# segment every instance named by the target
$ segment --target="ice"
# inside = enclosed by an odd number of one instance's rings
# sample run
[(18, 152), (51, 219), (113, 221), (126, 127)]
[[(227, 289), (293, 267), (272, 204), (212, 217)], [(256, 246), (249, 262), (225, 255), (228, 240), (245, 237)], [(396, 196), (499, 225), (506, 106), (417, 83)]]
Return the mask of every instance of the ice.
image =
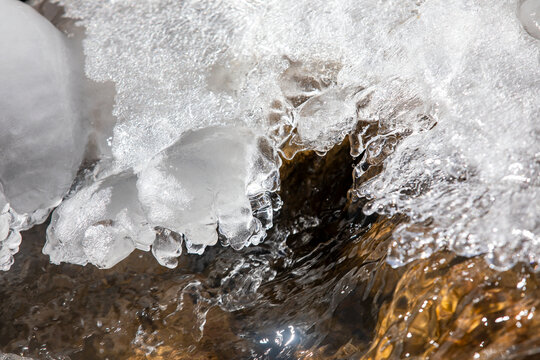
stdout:
[(54, 211), (47, 233), (47, 242), (43, 251), (50, 256), (52, 263), (68, 262), (83, 265), (91, 263), (101, 268), (110, 268), (126, 257), (136, 248), (148, 252), (152, 245), (152, 252), (161, 264), (170, 267), (176, 266), (184, 238), (188, 251), (200, 253), (205, 247), (216, 244), (219, 232), (224, 238), (224, 243), (238, 249), (251, 243), (258, 244), (265, 236), (266, 226), (271, 226), (271, 220), (263, 225), (261, 221), (269, 220), (259, 212), (272, 207), (271, 199), (252, 204), (251, 199), (264, 196), (277, 190), (279, 182), (278, 174), (279, 158), (266, 139), (247, 129), (237, 128), (211, 127), (186, 133), (176, 143), (159, 153), (136, 174), (131, 171), (110, 175), (77, 191)]
[(131, 172), (126, 172), (110, 176), (87, 187), (82, 188), (75, 194), (64, 202), (54, 211), (50, 225), (47, 230), (47, 240), (43, 252), (49, 255), (53, 263), (68, 262), (83, 265), (91, 263), (101, 268), (110, 268), (130, 254), (136, 247), (147, 252), (156, 237), (153, 227), (148, 223), (139, 202), (136, 184), (137, 176)]
[(77, 105), (72, 80), (73, 75), (67, 47), (61, 34), (49, 23), (27, 6), (11, 0), (3, 0), (0, 4), (0, 32), (4, 35), (0, 39), (0, 46), (10, 51), (3, 51), (0, 60), (0, 69), (2, 69), (2, 83), (0, 87), (0, 99), (2, 126), (0, 134), (0, 143), (2, 147), (2, 156), (0, 160), (0, 176), (3, 186), (3, 191), (9, 202), (12, 209), (22, 214), (56, 205), (71, 185), (74, 175), (78, 168), (85, 148), (84, 132), (76, 109)]
[[(184, 1), (181, 5), (165, 0), (148, 2), (60, 0), (70, 17), (78, 19), (87, 32), (85, 43), (87, 75), (94, 80), (115, 82), (117, 91), (115, 113), (119, 120), (112, 139), (113, 154), (119, 166), (130, 167), (147, 160), (177, 140), (185, 131), (215, 125), (243, 126), (266, 131), (270, 124), (277, 133), (276, 142), (282, 142), (292, 135), (294, 144), (301, 148), (314, 148), (322, 152), (344, 137), (354, 125), (355, 106), (358, 83), (338, 76), (342, 63), (357, 32), (349, 10), (357, 8), (352, 1), (330, 4), (329, 11), (315, 11), (326, 6), (326, 2), (302, 2)], [(275, 124), (269, 115), (275, 104), (280, 104), (283, 117)], [(296, 132), (291, 134), (292, 127), (296, 127)]]
[(15, 354), (11, 354), (0, 352), (0, 360), (32, 360), (31, 358), (27, 357), (23, 357)]
[[(356, 102), (351, 99), (348, 99), (349, 95), (347, 91), (334, 90), (312, 97), (302, 104), (298, 112), (296, 128), (300, 137), (304, 143), (315, 143), (311, 148), (318, 148), (317, 142), (328, 136), (328, 129), (341, 131), (340, 135), (336, 136), (336, 139), (341, 139), (352, 130), (354, 122), (349, 119), (354, 119), (356, 112)], [(321, 152), (329, 149), (320, 149)]]
[(341, 67), (339, 63), (328, 61), (293, 62), (289, 60), (288, 68), (279, 77), (279, 84), (282, 94), (286, 100), (285, 105), (279, 104), (273, 111), (279, 110), (272, 117), (279, 116), (277, 124), (272, 124), (270, 128), (279, 144), (286, 140), (293, 147), (292, 151), (283, 150), (283, 155), (290, 160), (299, 150), (313, 150), (324, 153), (351, 132), (356, 122), (357, 105), (366, 95), (362, 86), (347, 86), (338, 83), (338, 74)]
[(224, 236), (226, 243), (238, 249), (251, 243), (257, 244), (265, 235), (265, 229), (260, 220), (253, 216), (253, 212), (260, 209), (251, 207), (250, 198), (277, 190), (279, 161), (264, 137), (258, 136), (248, 129), (238, 128), (211, 127), (200, 130), (187, 132), (177, 143), (160, 153), (141, 171), (137, 185), (141, 202), (151, 223), (184, 235), (189, 250), (193, 244), (197, 249), (217, 243), (218, 233)]
[(10, 207), (1, 190), (2, 188), (0, 183), (0, 270), (7, 271), (13, 263), (13, 254), (17, 252), (21, 241), (21, 237), (19, 231), (15, 229), (12, 229), (12, 217), (10, 213)]
[(81, 74), (76, 74), (77, 66), (62, 34), (30, 7), (17, 1), (1, 0), (0, 7), (0, 123), (0, 269), (7, 270), (12, 262), (12, 254), (18, 251), (20, 240), (19, 231), (45, 220), (49, 210), (59, 204), (71, 185), (85, 151), (86, 135), (77, 108), (80, 100), (74, 84)]
[[(494, 267), (507, 268), (519, 260), (536, 261), (540, 255), (538, 198), (540, 89), (538, 1), (423, 0), (314, 0), (226, 1), (118, 0), (112, 1), (58, 0), (68, 15), (84, 28), (85, 71), (89, 79), (115, 85), (114, 117), (90, 122), (96, 146), (96, 171), (56, 210), (45, 250), (54, 262), (64, 261), (110, 267), (135, 248), (151, 249), (161, 263), (173, 267), (184, 243), (189, 252), (199, 252), (220, 240), (236, 248), (259, 242), (272, 222), (272, 197), (277, 179), (276, 149), (287, 159), (305, 148), (323, 153), (350, 133), (352, 155), (361, 156), (355, 171), (354, 193), (369, 200), (364, 212), (409, 216), (396, 233), (388, 261), (396, 266), (446, 247), (466, 256), (484, 254)], [(12, 166), (55, 175), (50, 181), (28, 172), (21, 181), (2, 181), (7, 200), (13, 207), (39, 209), (55, 206), (66, 192), (81, 156), (72, 158), (60, 135), (77, 134), (75, 123), (62, 123), (61, 134), (51, 127), (37, 128), (34, 121), (10, 124), (10, 129), (24, 131), (24, 140), (13, 146), (14, 159), (21, 159), (16, 146), (41, 147)], [(39, 117), (49, 113), (23, 99), (11, 103), (38, 110)], [(9, 209), (10, 224), (26, 221)], [(6, 186), (27, 187), (31, 190), (15, 192)], [(47, 101), (53, 109), (69, 102)], [(49, 131), (57, 148), (46, 145)], [(27, 65), (39, 70), (47, 62)], [(5, 211), (0, 229), (5, 235)], [(41, 218), (48, 212), (37, 210)]]
[(520, 0), (518, 12), (518, 16), (527, 32), (536, 38), (540, 40), (540, 2), (537, 0)]
[[(540, 213), (539, 191), (540, 155), (539, 94), (540, 90), (539, 43), (534, 39), (529, 16), (538, 2), (519, 2), (507, 1), (492, 3), (453, 1), (442, 2), (430, 1), (418, 6), (415, 17), (392, 30), (395, 40), (381, 47), (381, 51), (393, 51), (386, 61), (401, 72), (400, 77), (409, 79), (396, 91), (390, 91), (395, 78), (383, 77), (373, 94), (382, 93), (363, 108), (360, 113), (383, 115), (374, 117), (376, 132), (361, 132), (357, 141), (361, 149), (367, 149), (356, 171), (356, 188), (359, 196), (373, 199), (363, 208), (366, 213), (378, 212), (389, 216), (404, 212), (410, 220), (397, 229), (389, 260), (395, 267), (420, 257), (427, 257), (438, 249), (451, 249), (462, 255), (470, 256), (484, 254), (493, 267), (506, 270), (518, 261), (537, 262), (539, 257)], [(369, 166), (379, 165), (375, 178)], [(520, 19), (530, 35), (522, 30)]]
[(156, 228), (157, 232), (155, 240), (152, 246), (152, 253), (159, 263), (164, 266), (171, 268), (175, 268), (178, 264), (178, 258), (182, 253), (183, 236), (167, 229), (162, 229)]

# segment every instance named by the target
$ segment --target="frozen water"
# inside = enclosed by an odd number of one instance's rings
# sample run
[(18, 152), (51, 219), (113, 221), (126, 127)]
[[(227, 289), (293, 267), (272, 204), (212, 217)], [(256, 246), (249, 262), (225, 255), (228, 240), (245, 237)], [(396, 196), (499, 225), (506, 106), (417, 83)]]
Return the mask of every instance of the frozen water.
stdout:
[(89, 262), (101, 268), (110, 268), (127, 256), (136, 248), (148, 251), (155, 238), (155, 232), (146, 219), (138, 199), (136, 184), (137, 178), (132, 172), (126, 172), (121, 174), (110, 176), (87, 187), (81, 189), (57, 208), (53, 214), (50, 226), (47, 230), (47, 242), (43, 250), (45, 254), (50, 255), (52, 263), (69, 262), (84, 265)]
[(203, 246), (214, 245), (218, 239), (218, 232), (224, 236), (227, 244), (238, 249), (250, 243), (258, 244), (265, 235), (265, 228), (259, 219), (253, 216), (252, 212), (267, 207), (272, 208), (271, 202), (260, 204), (254, 209), (249, 199), (277, 190), (279, 161), (275, 153), (264, 137), (257, 136), (247, 129), (211, 127), (201, 130), (187, 132), (178, 142), (154, 157), (140, 173), (137, 185), (141, 201), (150, 221), (156, 225), (185, 235), (189, 250), (193, 244), (199, 249)]
[(183, 236), (167, 229), (162, 229), (156, 228), (157, 232), (155, 240), (152, 246), (152, 253), (159, 263), (164, 266), (171, 268), (175, 268), (178, 264), (178, 258), (182, 253)]
[(31, 358), (25, 357), (20, 356), (15, 354), (9, 354), (0, 352), (0, 360), (32, 360)]
[[(94, 131), (101, 156), (110, 158), (98, 164), (95, 183), (91, 180), (56, 210), (45, 250), (54, 261), (91, 262), (103, 267), (111, 266), (137, 246), (148, 249), (150, 235), (138, 244), (139, 229), (149, 226), (158, 236), (152, 250), (162, 264), (173, 267), (184, 240), (189, 252), (199, 252), (222, 236), (223, 242), (237, 248), (260, 241), (264, 228), (271, 225), (271, 191), (275, 189), (276, 163), (273, 147), (289, 159), (302, 148), (324, 152), (351, 132), (352, 154), (362, 156), (355, 171), (355, 194), (371, 199), (364, 209), (366, 213), (407, 214), (409, 219), (398, 231), (388, 260), (396, 266), (446, 247), (466, 256), (484, 253), (494, 266), (506, 269), (518, 260), (535, 261), (540, 257), (538, 183), (540, 156), (539, 93), (540, 89), (538, 0), (504, 0), (493, 2), (474, 0), (332, 0), (208, 1), (190, 0), (116, 1), (58, 0), (70, 18), (78, 19), (86, 32), (84, 43), (86, 74), (92, 80), (115, 83), (114, 127), (107, 121), (103, 131)], [(25, 177), (32, 191), (20, 193), (20, 206), (36, 203), (32, 195), (34, 176)], [(46, 189), (47, 199), (59, 199), (65, 190), (54, 193)], [(53, 152), (41, 166), (52, 169)], [(121, 193), (126, 204), (113, 201), (115, 192)], [(10, 204), (13, 192), (3, 189)], [(10, 213), (12, 223), (19, 220)]]
[(0, 118), (0, 269), (7, 270), (12, 262), (12, 254), (17, 251), (20, 240), (19, 232), (45, 219), (49, 209), (55, 207), (70, 188), (85, 151), (85, 133), (77, 108), (78, 104), (77, 91), (73, 85), (80, 76), (74, 73), (77, 66), (62, 34), (30, 7), (14, 0), (0, 0), (0, 9)]
[(136, 248), (146, 251), (151, 250), (162, 265), (175, 267), (184, 238), (189, 252), (202, 252), (206, 246), (213, 245), (218, 241), (218, 231), (224, 238), (224, 242), (236, 248), (261, 241), (265, 236), (265, 225), (271, 226), (271, 218), (263, 216), (266, 208), (272, 209), (271, 199), (255, 203), (250, 200), (277, 191), (279, 159), (265, 137), (255, 135), (251, 130), (240, 128), (211, 127), (185, 133), (178, 141), (147, 162), (138, 174), (128, 171), (108, 176), (81, 189), (61, 204), (54, 212), (47, 233), (47, 242), (43, 250), (54, 263), (67, 262), (84, 265), (90, 263), (102, 268), (111, 267), (126, 257)]
[[(0, 68), (2, 72), (2, 82), (0, 88), (0, 100), (2, 127), (0, 138), (2, 156), (0, 160), (0, 176), (3, 186), (3, 191), (14, 211), (23, 214), (30, 214), (38, 209), (48, 208), (57, 204), (70, 186), (81, 161), (84, 150), (84, 132), (76, 109), (77, 105), (74, 93), (72, 67), (64, 37), (55, 28), (28, 6), (9, 0), (3, 0), (0, 4), (0, 32), (4, 35), (0, 39), (0, 47), (10, 51), (3, 51), (0, 60)], [(28, 26), (27, 21), (32, 21), (33, 26)]]
[[(536, 36), (531, 24), (532, 9), (538, 6), (538, 1), (513, 2), (429, 1), (420, 5), (410, 19), (393, 28), (388, 43), (381, 43), (380, 51), (386, 54), (385, 66), (400, 71), (399, 78), (409, 79), (393, 92), (394, 75), (382, 78), (374, 90), (376, 97), (361, 112), (376, 115), (365, 117), (376, 120), (377, 135), (359, 132), (357, 144), (365, 144), (366, 151), (356, 171), (358, 195), (372, 199), (364, 209), (366, 213), (378, 212), (384, 214), (406, 213), (410, 220), (396, 231), (394, 244), (389, 257), (390, 264), (397, 266), (419, 257), (428, 257), (435, 249), (448, 248), (467, 256), (485, 253), (493, 266), (505, 270), (520, 260), (536, 262), (540, 255), (540, 206), (539, 197), (540, 151), (539, 95), (540, 90), (539, 43), (523, 29)], [(371, 177), (367, 165), (378, 165), (379, 176)]]
[(518, 12), (519, 19), (520, 19), (526, 31), (533, 36), (538, 39), (540, 39), (540, 1), (536, 0), (520, 0)]
[(354, 2), (334, 3), (329, 5), (330, 12), (320, 11), (328, 2), (184, 1), (180, 5), (173, 1), (76, 1), (58, 1), (66, 7), (68, 16), (79, 19), (88, 32), (85, 42), (87, 75), (97, 81), (113, 81), (117, 87), (115, 114), (119, 120), (112, 141), (112, 149), (119, 166), (132, 166), (151, 157), (174, 142), (187, 130), (213, 125), (233, 125), (276, 130), (276, 141), (281, 142), (292, 136), (300, 148), (311, 147), (323, 152), (343, 137), (354, 126), (355, 100), (358, 89), (357, 81), (338, 77), (343, 57), (353, 54), (348, 44), (358, 35), (349, 11)]

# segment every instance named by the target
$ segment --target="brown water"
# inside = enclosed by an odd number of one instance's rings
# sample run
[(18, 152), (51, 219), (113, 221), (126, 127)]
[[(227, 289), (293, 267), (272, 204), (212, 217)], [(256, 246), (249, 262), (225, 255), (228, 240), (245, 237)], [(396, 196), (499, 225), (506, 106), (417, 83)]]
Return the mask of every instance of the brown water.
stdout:
[(178, 268), (172, 270), (159, 266), (149, 253), (137, 252), (110, 270), (100, 270), (92, 266), (51, 265), (41, 252), (46, 224), (27, 231), (12, 270), (0, 274), (0, 352), (15, 353), (41, 359), (390, 359), (415, 358), (446, 359), (540, 359), (540, 324), (537, 313), (540, 306), (539, 279), (528, 265), (520, 265), (502, 274), (488, 268), (481, 258), (464, 259), (448, 253), (437, 253), (429, 259), (414, 262), (402, 268), (392, 269), (384, 261), (392, 230), (400, 220), (362, 216), (360, 204), (347, 200), (347, 190), (351, 187), (353, 159), (348, 155), (348, 144), (343, 144), (324, 157), (309, 153), (300, 155), (283, 167), (281, 197), (285, 203), (277, 215), (274, 227), (263, 244), (238, 251), (218, 246), (209, 249), (202, 255), (181, 255)]

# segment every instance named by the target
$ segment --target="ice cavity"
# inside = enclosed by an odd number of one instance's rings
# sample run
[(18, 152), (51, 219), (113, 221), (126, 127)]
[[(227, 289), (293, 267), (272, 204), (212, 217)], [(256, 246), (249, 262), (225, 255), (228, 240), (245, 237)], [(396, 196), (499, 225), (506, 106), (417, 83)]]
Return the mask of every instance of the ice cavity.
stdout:
[(83, 265), (89, 262), (99, 267), (110, 268), (131, 253), (136, 247), (147, 252), (152, 244), (152, 251), (160, 263), (166, 266), (174, 267), (181, 252), (184, 238), (189, 252), (201, 253), (206, 246), (215, 245), (220, 234), (224, 243), (238, 249), (251, 243), (256, 244), (265, 238), (267, 228), (272, 225), (273, 204), (270, 195), (277, 190), (279, 182), (279, 158), (267, 139), (246, 128), (211, 127), (187, 132), (176, 142), (156, 155), (135, 173), (129, 171), (109, 176), (80, 190), (62, 203), (54, 213), (47, 234), (47, 242), (43, 252), (50, 255), (52, 262), (57, 263), (64, 261)]
[(0, 270), (7, 270), (13, 261), (12, 255), (17, 252), (20, 241), (19, 231), (29, 228), (34, 224), (44, 221), (50, 209), (58, 205), (70, 187), (83, 157), (86, 141), (86, 133), (77, 109), (78, 103), (74, 59), (63, 35), (29, 6), (15, 0), (0, 0), (0, 118)]

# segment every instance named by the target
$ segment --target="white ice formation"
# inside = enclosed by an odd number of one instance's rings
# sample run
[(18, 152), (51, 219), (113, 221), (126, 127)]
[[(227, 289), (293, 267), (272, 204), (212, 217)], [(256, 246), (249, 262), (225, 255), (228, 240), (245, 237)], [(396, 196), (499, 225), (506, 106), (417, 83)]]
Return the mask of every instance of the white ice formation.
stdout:
[(526, 31), (531, 35), (540, 40), (540, 2), (537, 0), (520, 0), (518, 10), (518, 16), (522, 23)]
[(79, 190), (56, 209), (49, 227), (44, 253), (49, 254), (53, 263), (68, 262), (84, 265), (89, 262), (101, 268), (111, 267), (127, 256), (136, 248), (147, 251), (152, 247), (153, 254), (162, 265), (174, 267), (182, 250), (183, 235), (189, 252), (202, 253), (205, 247), (217, 243), (219, 232), (223, 237), (223, 242), (239, 249), (251, 243), (257, 244), (266, 236), (266, 230), (272, 223), (272, 203), (269, 195), (277, 189), (279, 158), (266, 139), (244, 128), (209, 127), (204, 129), (186, 132), (176, 143), (158, 153), (136, 174), (129, 170), (118, 174), (110, 175)]
[[(412, 16), (390, 31), (375, 31), (384, 34), (380, 51), (384, 58), (371, 60), (381, 66), (373, 70), (384, 75), (374, 91), (375, 97), (360, 113), (367, 119), (377, 119), (380, 132), (367, 143), (363, 161), (376, 165), (396, 148), (394, 153), (383, 162), (381, 174), (365, 182), (358, 181), (357, 195), (372, 199), (364, 208), (365, 213), (377, 212), (389, 215), (404, 213), (410, 220), (395, 231), (393, 245), (389, 255), (390, 264), (397, 266), (419, 257), (427, 257), (436, 250), (448, 248), (466, 257), (483, 253), (493, 266), (500, 269), (507, 269), (519, 261), (536, 262), (540, 260), (540, 45), (531, 23), (540, 17), (530, 10), (539, 7), (540, 1), (489, 1), (426, 1), (419, 5)], [(361, 178), (365, 170), (358, 166), (356, 175)], [(524, 31), (520, 18), (529, 33)]]
[(76, 84), (81, 75), (76, 73), (74, 61), (65, 37), (46, 20), (28, 6), (16, 1), (2, 0), (0, 4), (0, 270), (8, 270), (13, 260), (12, 255), (17, 252), (20, 241), (19, 232), (45, 220), (50, 210), (58, 205), (69, 189), (82, 160), (85, 149), (86, 133), (78, 112), (79, 102)]
[[(537, 261), (540, 256), (540, 173), (540, 26), (539, 0), (265, 0), (184, 0), (56, 0), (84, 29), (85, 74), (94, 81), (114, 83), (116, 90), (114, 113), (117, 121), (110, 138), (98, 131), (96, 143), (111, 145), (94, 172), (86, 176), (54, 213), (45, 250), (54, 262), (92, 263), (109, 268), (136, 248), (152, 251), (163, 265), (174, 266), (184, 238), (189, 251), (198, 252), (220, 239), (236, 248), (260, 241), (266, 227), (271, 226), (271, 193), (277, 188), (278, 148), (287, 159), (303, 148), (324, 152), (351, 133), (352, 154), (362, 155), (355, 171), (355, 194), (369, 198), (365, 213), (404, 214), (410, 219), (397, 230), (389, 258), (392, 265), (399, 265), (446, 247), (464, 255), (484, 254), (495, 267), (508, 268), (518, 260)], [(0, 218), (0, 236), (14, 223), (12, 196), (5, 187), (18, 185), (0, 175), (6, 199)], [(76, 167), (62, 170), (64, 185), (46, 196), (56, 201), (23, 211), (42, 211), (57, 204), (72, 180)], [(58, 175), (56, 158), (48, 156), (41, 166)], [(14, 152), (15, 164), (31, 165), (31, 159)], [(39, 129), (28, 119), (25, 137)], [(13, 0), (0, 0), (0, 7), (13, 7)], [(66, 124), (59, 124), (55, 129), (65, 136)], [(30, 101), (19, 90), (16, 101)], [(61, 89), (73, 83), (66, 81), (54, 86)], [(21, 66), (8, 73), (17, 75), (26, 66)], [(32, 119), (24, 110), (16, 116)], [(76, 126), (76, 113), (68, 124)], [(62, 53), (47, 47), (56, 57)]]

